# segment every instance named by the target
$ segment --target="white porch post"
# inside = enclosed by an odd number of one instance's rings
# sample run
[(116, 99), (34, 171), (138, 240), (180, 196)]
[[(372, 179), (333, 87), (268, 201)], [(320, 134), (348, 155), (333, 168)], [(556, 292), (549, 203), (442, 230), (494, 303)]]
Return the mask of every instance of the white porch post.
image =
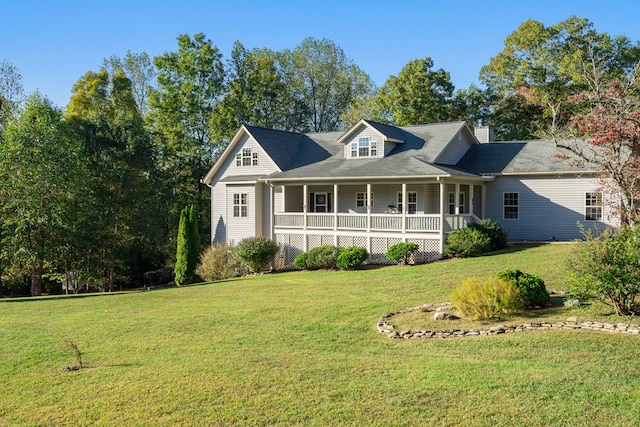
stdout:
[(402, 199), (403, 203), (402, 212), (402, 234), (406, 233), (406, 226), (408, 207), (407, 188), (407, 184), (403, 182), (402, 187)]
[(366, 200), (367, 208), (367, 231), (370, 232), (371, 230), (371, 205), (370, 201), (371, 195), (371, 184), (367, 183), (366, 187), (367, 197), (367, 202)]
[(486, 204), (486, 183), (483, 183), (481, 187), (481, 219), (484, 219), (486, 216), (485, 208)]
[(473, 215), (474, 213), (474, 188), (475, 188), (474, 184), (470, 184), (469, 187), (469, 213)]
[(440, 236), (439, 249), (441, 254), (444, 254), (444, 249), (445, 227), (445, 214), (446, 192), (446, 185), (443, 179), (440, 182), (440, 228), (439, 233), (440, 231)]
[(308, 202), (308, 187), (305, 183), (303, 186), (303, 250), (305, 253), (308, 249), (307, 238), (307, 224)]
[(455, 215), (460, 215), (460, 203), (459, 205), (460, 197), (460, 184), (456, 182), (455, 187), (455, 194), (454, 199), (455, 197), (454, 204), (454, 211)]
[(333, 200), (334, 225), (333, 230), (334, 228), (334, 246), (338, 246), (338, 236), (337, 232), (338, 226), (338, 198), (339, 200), (338, 193), (338, 185), (334, 183), (334, 202)]
[(274, 224), (275, 216), (274, 195), (274, 185), (271, 183), (266, 183), (269, 185), (270, 189), (269, 199), (270, 207), (270, 240), (274, 240), (275, 235), (274, 230), (275, 225)]

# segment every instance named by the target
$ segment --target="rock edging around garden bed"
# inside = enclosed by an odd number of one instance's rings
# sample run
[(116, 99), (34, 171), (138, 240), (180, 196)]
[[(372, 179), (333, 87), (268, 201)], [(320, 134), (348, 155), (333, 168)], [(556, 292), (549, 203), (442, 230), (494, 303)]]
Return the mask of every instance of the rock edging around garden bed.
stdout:
[(418, 310), (425, 311), (435, 310), (440, 311), (446, 308), (451, 308), (451, 303), (445, 302), (444, 303), (426, 304), (419, 306), (384, 314), (380, 319), (377, 326), (378, 331), (385, 334), (392, 339), (402, 338), (407, 339), (430, 338), (454, 338), (478, 336), (486, 336), (533, 330), (554, 330), (562, 329), (571, 330), (582, 329), (612, 333), (618, 333), (636, 335), (640, 335), (640, 325), (620, 323), (596, 322), (579, 322), (574, 318), (570, 318), (563, 322), (532, 322), (516, 325), (504, 325), (494, 326), (487, 329), (476, 329), (472, 330), (466, 329), (422, 330), (416, 331), (408, 330), (399, 332), (395, 330), (395, 326), (388, 323), (389, 319), (399, 314)]

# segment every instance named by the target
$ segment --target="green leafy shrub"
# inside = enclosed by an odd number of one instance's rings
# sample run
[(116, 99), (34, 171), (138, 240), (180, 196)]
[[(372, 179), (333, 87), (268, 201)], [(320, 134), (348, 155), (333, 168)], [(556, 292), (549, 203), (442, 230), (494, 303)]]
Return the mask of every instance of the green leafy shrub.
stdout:
[(308, 252), (303, 252), (299, 254), (294, 258), (293, 263), (295, 267), (302, 270), (307, 269)]
[(398, 262), (402, 264), (408, 264), (410, 256), (414, 253), (419, 249), (418, 245), (414, 243), (400, 242), (389, 247), (386, 252), (386, 257), (391, 260)]
[(242, 263), (248, 268), (250, 272), (258, 272), (267, 264), (273, 261), (280, 248), (275, 242), (265, 237), (251, 237), (243, 239), (239, 242), (236, 248), (235, 253)]
[(568, 258), (567, 263), (569, 271), (569, 290), (579, 299), (599, 299), (613, 307), (618, 315), (635, 315), (640, 314), (640, 304), (638, 300), (640, 293), (640, 225), (633, 228), (625, 227), (614, 230), (607, 230), (597, 237), (585, 232), (585, 240), (575, 244), (572, 254)]
[(464, 315), (476, 320), (493, 320), (498, 319), (521, 312), (524, 307), (522, 301), (520, 300), (516, 286), (511, 283), (496, 277), (492, 277), (484, 279), (472, 277), (464, 280), (461, 286), (455, 289), (450, 297), (452, 302)]
[(342, 249), (338, 247), (329, 245), (324, 245), (312, 249), (307, 252), (307, 260), (306, 258), (307, 269), (311, 270), (324, 269), (336, 269), (337, 259)]
[(343, 249), (337, 257), (336, 266), (341, 269), (351, 269), (356, 268), (362, 265), (369, 257), (369, 253), (365, 248), (356, 246), (351, 246)]
[(532, 308), (545, 306), (549, 303), (550, 297), (546, 289), (544, 281), (538, 276), (533, 274), (525, 273), (517, 269), (509, 269), (501, 272), (497, 274), (497, 277), (511, 283), (516, 286), (520, 298), (526, 308)]
[(226, 279), (234, 277), (238, 277), (245, 273), (246, 269), (234, 254), (234, 248), (220, 244), (216, 244), (209, 247), (203, 251), (196, 269), (196, 273), (205, 281), (213, 281)]
[(484, 219), (473, 223), (469, 225), (470, 228), (475, 229), (480, 231), (489, 237), (491, 244), (491, 250), (493, 251), (503, 249), (507, 246), (507, 234), (501, 226), (495, 221), (491, 219)]
[(445, 249), (445, 254), (450, 257), (468, 257), (477, 256), (490, 251), (491, 249), (491, 239), (485, 234), (477, 229), (467, 227), (450, 232)]

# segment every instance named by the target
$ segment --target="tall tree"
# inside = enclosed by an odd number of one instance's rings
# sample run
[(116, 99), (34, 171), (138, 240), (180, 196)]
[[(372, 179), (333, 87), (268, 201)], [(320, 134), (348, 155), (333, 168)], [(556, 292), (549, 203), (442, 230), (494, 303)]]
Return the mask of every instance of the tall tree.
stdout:
[(109, 74), (114, 74), (120, 69), (122, 69), (131, 82), (132, 91), (138, 110), (143, 117), (149, 112), (149, 92), (155, 85), (156, 71), (152, 61), (146, 52), (134, 53), (128, 50), (124, 58), (113, 55), (103, 60), (103, 66)]
[(83, 151), (91, 177), (90, 191), (95, 201), (91, 215), (93, 227), (87, 239), (91, 244), (90, 250), (94, 257), (92, 276), (101, 283), (105, 283), (104, 288), (113, 291), (116, 278), (132, 268), (131, 262), (143, 253), (155, 253), (159, 244), (158, 240), (167, 234), (162, 232), (163, 214), (157, 207), (155, 193), (155, 153), (134, 99), (130, 81), (121, 69), (111, 75), (103, 68), (100, 72), (88, 72), (73, 86), (73, 94), (67, 110), (69, 121), (78, 136), (83, 142)]
[(62, 118), (62, 113), (46, 98), (36, 94), (29, 97), (24, 108), (17, 120), (9, 121), (4, 130), (4, 141), (0, 146), (0, 232), (2, 238), (1, 257), (17, 276), (28, 276), (32, 295), (41, 295), (43, 278), (48, 274), (64, 271), (64, 266), (69, 259), (77, 256), (77, 227), (78, 215), (85, 197), (84, 186), (86, 175), (82, 166), (79, 143), (72, 135)]
[(242, 124), (265, 127), (282, 130), (295, 130), (301, 128), (304, 117), (305, 105), (296, 98), (291, 96), (277, 62), (277, 53), (267, 49), (258, 49), (248, 50), (237, 40), (234, 45), (228, 65), (228, 89), (223, 99), (212, 118), (211, 127), (216, 139), (225, 145), (231, 138)]
[(628, 75), (607, 80), (607, 72), (595, 61), (591, 61), (593, 66), (587, 79), (590, 83), (588, 89), (578, 94), (569, 97), (568, 101), (586, 107), (572, 118), (573, 129), (567, 132), (553, 134), (556, 144), (578, 156), (583, 161), (596, 166), (600, 172), (604, 188), (609, 190), (608, 194), (614, 196), (613, 205), (623, 226), (634, 225), (640, 218), (640, 61)]
[(171, 230), (177, 226), (181, 206), (194, 205), (202, 218), (203, 224), (208, 224), (209, 193), (204, 190), (200, 180), (211, 166), (211, 161), (224, 147), (212, 135), (210, 124), (213, 115), (224, 93), (225, 70), (219, 50), (201, 32), (191, 37), (185, 34), (178, 37), (178, 50), (153, 58), (158, 72), (158, 88), (150, 93), (150, 113), (151, 125), (155, 140), (160, 150), (160, 163), (167, 176), (170, 187), (165, 196), (169, 201), (171, 217)]
[(606, 72), (611, 75), (619, 75), (629, 71), (640, 56), (637, 46), (633, 46), (626, 37), (611, 37), (605, 33), (598, 33), (591, 22), (586, 19), (572, 17), (557, 24), (547, 27), (535, 20), (526, 21), (507, 37), (504, 43), (504, 49), (485, 66), (480, 70), (480, 80), (501, 99), (509, 97), (523, 96), (530, 104), (538, 106), (543, 110), (543, 121), (539, 126), (538, 134), (546, 134), (566, 125), (571, 117), (576, 111), (567, 101), (568, 96), (586, 89), (587, 83), (584, 79), (583, 67), (587, 58), (595, 54), (594, 58), (607, 64)]
[(347, 110), (351, 104), (372, 93), (374, 86), (369, 76), (349, 59), (341, 48), (331, 41), (326, 39), (316, 39), (311, 37), (306, 39), (292, 51), (283, 51), (278, 55), (287, 84), (295, 98), (305, 105), (308, 114), (302, 129), (295, 129), (301, 131), (312, 131), (317, 132), (334, 130), (343, 128), (342, 117), (343, 112)]
[(453, 94), (454, 86), (451, 82), (449, 73), (441, 69), (433, 70), (433, 62), (430, 57), (414, 60), (406, 64), (397, 76), (391, 76), (380, 89), (377, 99), (389, 120), (398, 125), (406, 125), (421, 124), (449, 120), (451, 116), (451, 98)]
[(0, 62), (0, 132), (4, 124), (12, 117), (16, 115), (19, 107), (24, 95), (22, 84), (22, 77), (16, 67), (10, 63), (4, 60)]

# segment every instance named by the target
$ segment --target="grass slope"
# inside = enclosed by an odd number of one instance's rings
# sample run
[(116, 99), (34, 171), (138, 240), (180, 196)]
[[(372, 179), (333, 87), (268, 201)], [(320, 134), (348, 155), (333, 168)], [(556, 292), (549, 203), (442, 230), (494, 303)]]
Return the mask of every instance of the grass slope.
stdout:
[[(541, 275), (549, 289), (562, 288), (563, 256), (570, 249), (565, 244), (535, 247), (519, 247), (492, 256), (409, 267), (391, 267), (353, 272), (295, 272), (260, 276), (191, 287), (118, 295), (0, 302), (0, 424), (7, 425), (391, 425), (462, 425), (466, 426), (561, 425), (635, 425), (640, 417), (640, 337), (584, 331), (525, 332), (491, 337), (439, 340), (391, 340), (376, 331), (375, 325), (382, 313), (425, 303), (444, 301), (466, 275), (484, 276), (512, 267)], [(86, 369), (69, 372), (65, 368), (75, 364), (73, 353), (65, 344), (71, 338), (82, 351)], [(608, 307), (590, 308), (588, 313), (612, 320)]]

